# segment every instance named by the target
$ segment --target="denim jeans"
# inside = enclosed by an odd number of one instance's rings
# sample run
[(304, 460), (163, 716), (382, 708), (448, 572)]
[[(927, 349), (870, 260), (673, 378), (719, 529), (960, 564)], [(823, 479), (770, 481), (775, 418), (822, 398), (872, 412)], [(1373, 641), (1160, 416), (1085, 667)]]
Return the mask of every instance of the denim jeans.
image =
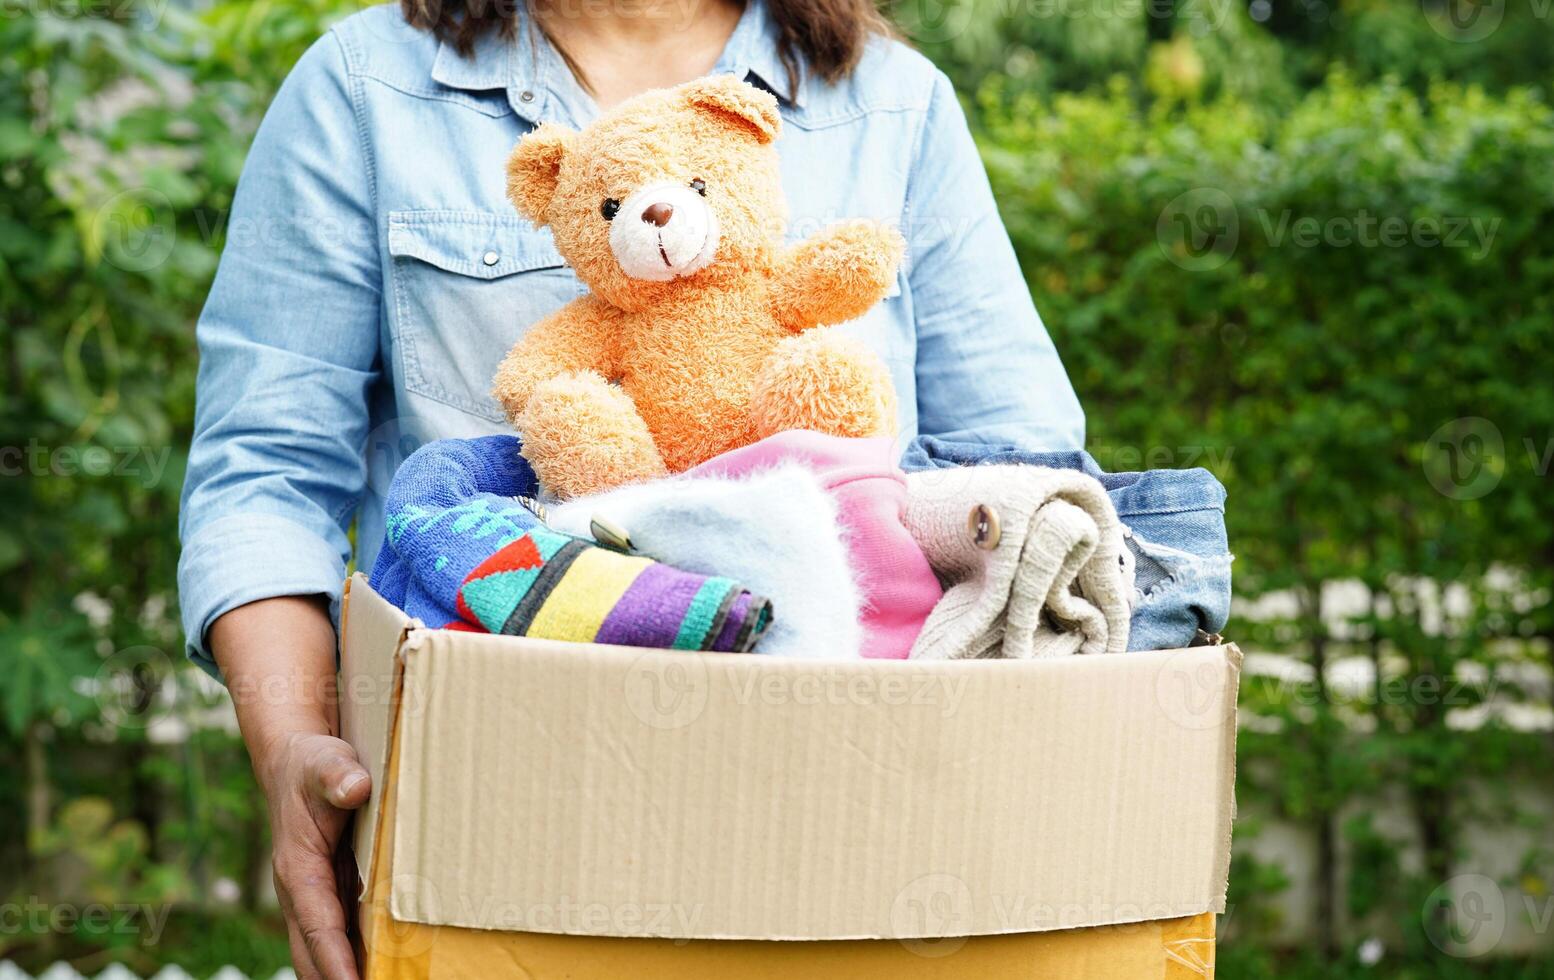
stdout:
[(1201, 468), (1123, 473), (1104, 473), (1091, 455), (1083, 451), (1027, 452), (1004, 446), (951, 441), (921, 435), (908, 446), (900, 465), (908, 471), (971, 465), (1018, 464), (1077, 469), (1101, 481), (1127, 531), (1128, 543), (1136, 559), (1134, 596), (1128, 650), (1168, 649), (1190, 645), (1200, 629), (1210, 634), (1221, 632), (1228, 618), (1231, 596), (1231, 561), (1224, 519), (1225, 489), (1211, 473)]

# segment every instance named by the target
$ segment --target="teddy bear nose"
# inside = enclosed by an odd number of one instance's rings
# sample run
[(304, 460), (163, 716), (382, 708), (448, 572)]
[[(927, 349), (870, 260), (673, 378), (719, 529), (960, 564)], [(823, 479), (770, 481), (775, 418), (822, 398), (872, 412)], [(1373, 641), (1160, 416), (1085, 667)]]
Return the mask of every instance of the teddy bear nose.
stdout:
[(666, 226), (673, 214), (673, 209), (671, 205), (662, 202), (651, 204), (642, 211), (641, 220), (646, 223), (659, 227)]

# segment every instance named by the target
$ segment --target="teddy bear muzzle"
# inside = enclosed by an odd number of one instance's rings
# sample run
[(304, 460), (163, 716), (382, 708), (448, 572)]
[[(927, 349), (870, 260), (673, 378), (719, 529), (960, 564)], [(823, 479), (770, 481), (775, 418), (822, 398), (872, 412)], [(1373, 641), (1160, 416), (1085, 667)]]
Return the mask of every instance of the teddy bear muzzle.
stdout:
[(719, 242), (719, 229), (716, 215), (703, 196), (689, 185), (664, 182), (642, 187), (622, 202), (611, 219), (610, 246), (622, 271), (631, 278), (660, 282), (691, 275), (707, 266), (714, 258)]

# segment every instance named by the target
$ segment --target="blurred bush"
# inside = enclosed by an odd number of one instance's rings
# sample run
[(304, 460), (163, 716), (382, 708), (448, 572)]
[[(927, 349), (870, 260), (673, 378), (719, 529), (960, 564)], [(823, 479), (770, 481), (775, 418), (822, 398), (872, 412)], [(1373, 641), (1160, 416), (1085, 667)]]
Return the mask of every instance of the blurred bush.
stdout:
[[(1428, 962), (1455, 910), (1423, 912), (1432, 893), (1462, 869), (1467, 824), (1516, 827), (1511, 788), (1530, 782), (1547, 786), (1548, 730), (1508, 725), (1520, 706), (1547, 712), (1553, 545), (1548, 477), (1554, 422), (1549, 350), (1554, 335), (1554, 171), (1554, 113), (1534, 92), (1434, 83), (1419, 93), (1391, 79), (1362, 85), (1343, 69), (1278, 112), (1223, 91), (1216, 99), (1138, 99), (1127, 81), (1082, 94), (1012, 94), (1002, 78), (986, 81), (977, 97), (985, 158), (1029, 282), (1089, 413), (1091, 452), (1112, 468), (1206, 465), (1226, 482), (1239, 597), (1280, 594), (1286, 611), (1234, 622), (1235, 637), (1251, 647), (1299, 655), (1310, 680), (1246, 676), (1242, 709), (1261, 718), (1242, 732), (1239, 787), (1245, 812), (1268, 812), (1312, 832), (1319, 866), (1315, 936), (1319, 961), (1354, 955), (1360, 938), (1384, 936), (1389, 949)], [(1235, 884), (1241, 914), (1226, 949), (1272, 936), (1256, 923), (1270, 880), (1244, 861)], [(1408, 833), (1380, 830), (1362, 810), (1395, 790), (1406, 802)], [(1373, 688), (1334, 689), (1328, 680), (1341, 657), (1368, 661)], [(1533, 897), (1554, 868), (1546, 845), (1524, 855)], [(1334, 583), (1351, 584), (1360, 607), (1336, 608)]]
[(907, 35), (951, 75), (962, 90), (976, 89), (990, 74), (1003, 76), (1012, 87), (1043, 94), (1101, 88), (1119, 73), (1138, 83), (1155, 50), (1190, 40), (1202, 94), (1212, 97), (1224, 93), (1266, 104), (1286, 104), (1307, 89), (1321, 86), (1336, 65), (1362, 83), (1394, 79), (1420, 92), (1440, 77), (1497, 91), (1528, 84), (1546, 85), (1554, 12), (1544, 0), (1247, 0), (895, 0), (889, 7)]
[[(38, 966), (65, 956), (88, 968), (114, 958), (148, 974), (169, 958), (205, 974), (227, 961), (258, 974), (285, 962), (284, 931), (260, 899), (269, 880), (263, 806), (219, 694), (183, 665), (174, 589), (177, 504), (192, 416), (196, 360), (192, 327), (215, 267), (230, 199), (253, 131), (279, 79), (342, 4), (215, 4), (194, 15), (176, 4), (6, 5), (0, 28), (0, 365), (5, 374), (0, 414), (0, 627), (0, 756), (20, 762), (0, 773), (0, 901), (13, 911), (0, 938), (0, 955)], [(171, 921), (124, 920), (125, 926), (39, 920), (28, 908), (90, 907), (95, 902), (173, 911)]]

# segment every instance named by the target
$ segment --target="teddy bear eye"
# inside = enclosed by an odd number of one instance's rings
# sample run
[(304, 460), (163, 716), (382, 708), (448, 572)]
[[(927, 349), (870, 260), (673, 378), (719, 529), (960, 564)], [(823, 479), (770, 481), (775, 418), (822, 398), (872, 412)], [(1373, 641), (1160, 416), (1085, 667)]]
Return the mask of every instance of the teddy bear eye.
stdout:
[(706, 184), (702, 179), (698, 178), (690, 180), (689, 187), (703, 197), (706, 197)]
[(621, 206), (619, 201), (613, 198), (606, 198), (601, 205), (600, 211), (604, 219), (608, 221), (613, 220)]

